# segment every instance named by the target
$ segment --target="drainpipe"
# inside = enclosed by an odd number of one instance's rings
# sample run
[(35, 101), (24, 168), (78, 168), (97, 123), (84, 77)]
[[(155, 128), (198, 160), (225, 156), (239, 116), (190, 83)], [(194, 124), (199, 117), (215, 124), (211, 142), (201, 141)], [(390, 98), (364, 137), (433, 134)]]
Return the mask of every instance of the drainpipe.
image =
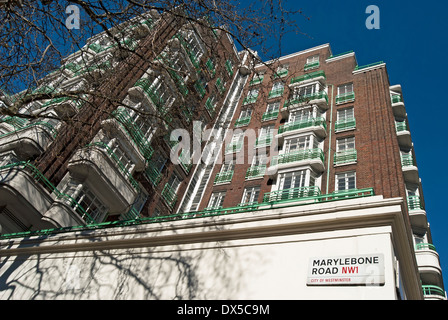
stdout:
[(330, 113), (329, 132), (329, 141), (328, 145), (327, 162), (327, 171), (326, 190), (326, 194), (328, 194), (329, 186), (330, 163), (331, 157), (331, 144), (332, 130), (332, 126), (333, 120), (332, 122), (333, 112), (333, 103), (334, 85), (330, 84), (327, 85), (330, 86), (331, 86), (331, 102)]

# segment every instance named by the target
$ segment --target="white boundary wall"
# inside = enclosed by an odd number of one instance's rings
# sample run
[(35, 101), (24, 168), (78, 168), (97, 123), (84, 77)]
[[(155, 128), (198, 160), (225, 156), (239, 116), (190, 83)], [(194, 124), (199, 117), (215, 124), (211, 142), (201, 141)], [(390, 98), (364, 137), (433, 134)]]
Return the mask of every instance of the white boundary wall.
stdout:
[[(397, 287), (404, 299), (423, 299), (409, 225), (402, 213), (403, 199), (384, 199), (380, 196), (300, 206), (295, 206), (221, 216), (107, 229), (56, 234), (47, 237), (5, 240), (0, 242), (0, 299), (241, 299), (397, 299)], [(384, 285), (344, 285), (307, 286), (310, 258), (360, 255), (384, 254)]]

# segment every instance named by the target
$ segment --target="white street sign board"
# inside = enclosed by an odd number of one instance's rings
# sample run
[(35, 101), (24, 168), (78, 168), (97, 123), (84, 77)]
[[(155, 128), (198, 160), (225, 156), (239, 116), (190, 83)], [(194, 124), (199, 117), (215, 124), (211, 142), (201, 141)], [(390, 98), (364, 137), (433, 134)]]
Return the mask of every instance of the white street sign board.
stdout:
[(384, 285), (385, 281), (384, 268), (384, 254), (366, 254), (364, 255), (354, 255), (331, 257), (320, 257), (310, 258), (307, 281), (307, 285)]

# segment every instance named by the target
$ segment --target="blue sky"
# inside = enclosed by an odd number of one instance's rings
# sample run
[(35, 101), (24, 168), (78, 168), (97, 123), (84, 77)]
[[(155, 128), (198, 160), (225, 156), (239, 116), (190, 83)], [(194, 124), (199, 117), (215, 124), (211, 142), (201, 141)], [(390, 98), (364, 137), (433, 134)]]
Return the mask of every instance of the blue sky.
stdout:
[[(381, 61), (386, 62), (391, 84), (401, 84), (417, 160), (420, 177), (422, 181), (428, 219), (431, 226), (433, 241), (439, 254), (445, 280), (448, 279), (448, 222), (445, 204), (446, 196), (444, 188), (448, 177), (443, 163), (448, 155), (447, 143), (444, 137), (446, 131), (441, 120), (448, 118), (447, 103), (441, 98), (444, 91), (441, 86), (448, 69), (444, 59), (447, 48), (445, 32), (448, 28), (448, 20), (445, 15), (448, 10), (448, 1), (427, 1), (423, 2), (390, 0), (386, 1), (361, 1), (357, 0), (343, 1), (332, 1), (328, 0), (312, 1), (288, 1), (288, 7), (292, 9), (302, 9), (309, 20), (297, 15), (297, 22), (307, 36), (291, 34), (287, 35), (282, 44), (282, 56), (326, 43), (330, 43), (333, 54), (354, 50), (359, 66)], [(376, 5), (380, 10), (380, 30), (368, 30), (364, 24), (369, 15), (365, 13), (368, 5)]]

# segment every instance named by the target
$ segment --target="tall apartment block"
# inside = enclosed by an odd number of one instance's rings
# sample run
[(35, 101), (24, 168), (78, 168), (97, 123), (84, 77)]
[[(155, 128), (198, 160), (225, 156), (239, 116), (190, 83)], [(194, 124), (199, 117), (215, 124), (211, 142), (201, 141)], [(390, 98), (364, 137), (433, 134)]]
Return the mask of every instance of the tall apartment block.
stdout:
[[(46, 77), (34, 93), (55, 93), (66, 88), (81, 88), (98, 81), (95, 90), (101, 94), (85, 99), (62, 97), (31, 103), (20, 112), (29, 115), (44, 110), (47, 117), (30, 120), (17, 116), (3, 117), (0, 126), (0, 206), (0, 257), (1, 299), (55, 298), (66, 299), (118, 298), (155, 299), (446, 299), (439, 259), (430, 232), (401, 86), (389, 83), (385, 62), (359, 67), (353, 51), (335, 56), (327, 44), (265, 62), (254, 59), (255, 51), (237, 51), (230, 37), (223, 31), (175, 21), (171, 17), (153, 12), (141, 19), (134, 19), (119, 30), (124, 40), (117, 46), (103, 33), (90, 39), (82, 50), (68, 57), (60, 69)], [(128, 51), (134, 50), (152, 64), (137, 63)], [(119, 96), (118, 105), (103, 97)], [(61, 281), (53, 280), (56, 272)], [(149, 46), (155, 38), (158, 45)]]

